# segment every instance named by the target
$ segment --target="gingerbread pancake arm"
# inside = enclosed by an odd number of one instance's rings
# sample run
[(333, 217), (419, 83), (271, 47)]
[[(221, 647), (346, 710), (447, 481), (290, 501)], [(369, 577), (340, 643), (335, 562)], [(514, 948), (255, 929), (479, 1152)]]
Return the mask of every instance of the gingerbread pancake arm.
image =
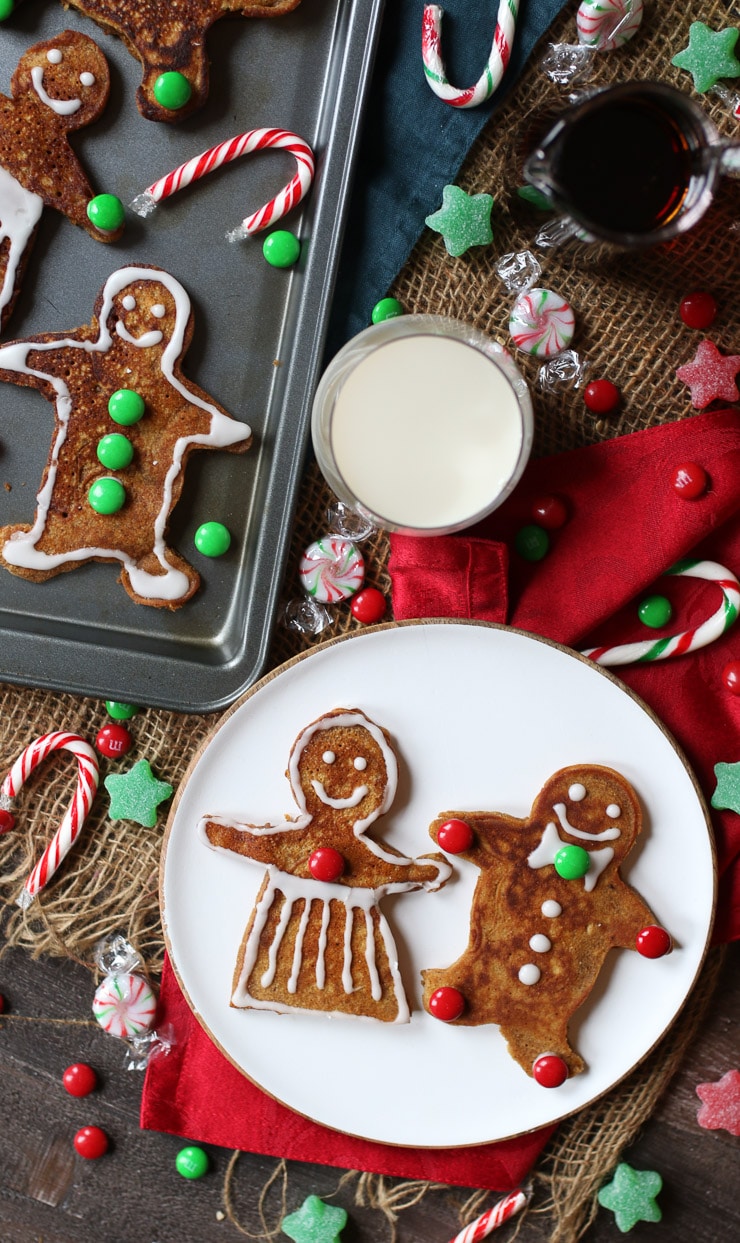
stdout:
[(489, 866), (496, 860), (513, 858), (522, 851), (529, 849), (528, 843), (533, 836), (527, 821), (499, 813), (455, 810), (443, 812), (435, 818), (429, 829), (430, 836), (437, 844), (439, 829), (446, 821), (454, 819), (465, 821), (473, 831), (475, 840), (468, 850), (456, 852), (455, 857), (466, 860), (481, 868)]
[(631, 886), (616, 874), (607, 881), (600, 895), (609, 905), (609, 924), (611, 936), (611, 944), (616, 947), (634, 950), (637, 934), (647, 926), (657, 924), (657, 920), (651, 909)]

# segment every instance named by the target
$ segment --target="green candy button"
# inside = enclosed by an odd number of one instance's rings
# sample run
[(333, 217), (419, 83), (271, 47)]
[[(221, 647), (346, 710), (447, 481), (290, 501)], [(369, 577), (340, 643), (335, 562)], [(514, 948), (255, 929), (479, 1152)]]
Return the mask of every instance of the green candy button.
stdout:
[(231, 535), (225, 525), (215, 521), (203, 523), (195, 532), (194, 543), (197, 550), (202, 554), (209, 557), (218, 557), (224, 554), (229, 549), (231, 542)]
[(300, 255), (301, 248), (299, 240), (294, 234), (286, 230), (278, 230), (268, 235), (263, 244), (263, 254), (266, 261), (272, 266), (279, 268), (287, 268), (296, 263)]
[(590, 859), (589, 852), (579, 845), (565, 845), (556, 854), (554, 860), (555, 872), (564, 879), (578, 879), (584, 876), (590, 867)]
[(125, 503), (126, 495), (125, 489), (118, 479), (111, 477), (104, 477), (96, 481), (90, 488), (88, 492), (88, 501), (91, 507), (97, 514), (110, 515), (119, 511)]
[(125, 217), (125, 210), (122, 202), (117, 196), (109, 194), (100, 194), (91, 199), (87, 205), (87, 214), (89, 219), (94, 226), (102, 231), (113, 232), (117, 230), (123, 225)]
[(112, 433), (102, 437), (97, 446), (97, 456), (102, 465), (111, 470), (118, 470), (123, 469), (130, 465), (134, 455), (134, 449), (129, 439), (124, 435), (117, 433)]
[(659, 595), (652, 595), (641, 602), (638, 608), (638, 615), (641, 622), (648, 627), (656, 629), (666, 625), (671, 619), (673, 611), (671, 603), (666, 597)]
[(392, 297), (386, 297), (378, 302), (374, 307), (371, 314), (371, 322), (375, 324), (394, 318), (398, 317), (404, 314), (404, 309), (401, 303), (396, 299)]
[(137, 422), (143, 417), (145, 410), (145, 401), (136, 391), (128, 389), (119, 389), (112, 394), (108, 402), (108, 412), (113, 421), (120, 425), (131, 426)]
[(192, 87), (184, 75), (176, 71), (169, 71), (160, 75), (154, 83), (153, 92), (156, 102), (162, 107), (172, 111), (176, 111), (184, 107), (192, 97)]
[(177, 1154), (175, 1160), (176, 1169), (182, 1177), (192, 1180), (201, 1178), (209, 1169), (209, 1160), (207, 1154), (202, 1148), (195, 1146), (189, 1146), (180, 1150)]
[(515, 537), (515, 544), (516, 550), (522, 558), (530, 562), (536, 562), (542, 560), (546, 555), (549, 549), (549, 537), (545, 529), (535, 524), (529, 524), (518, 531)]
[(127, 703), (120, 701), (105, 701), (105, 707), (108, 714), (113, 720), (130, 720), (138, 713), (139, 709), (137, 705)]
[(14, 0), (0, 0), (0, 21), (6, 20), (12, 13), (15, 7)]

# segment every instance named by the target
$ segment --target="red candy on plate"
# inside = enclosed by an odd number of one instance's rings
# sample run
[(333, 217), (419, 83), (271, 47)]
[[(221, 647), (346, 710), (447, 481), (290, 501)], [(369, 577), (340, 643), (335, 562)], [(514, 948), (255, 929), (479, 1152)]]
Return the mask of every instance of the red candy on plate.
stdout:
[(319, 847), (310, 854), (308, 863), (309, 869), (314, 879), (330, 883), (337, 880), (345, 870), (345, 860), (341, 853), (332, 847)]
[(117, 758), (126, 754), (130, 749), (133, 743), (132, 735), (125, 726), (114, 723), (109, 723), (102, 727), (97, 735), (95, 745), (99, 752), (109, 758)]
[(83, 1097), (90, 1094), (97, 1086), (97, 1076), (92, 1067), (84, 1063), (75, 1063), (66, 1068), (62, 1077), (62, 1082), (65, 1089), (69, 1094), (75, 1097)]
[(444, 1022), (451, 1022), (460, 1017), (465, 1007), (465, 1000), (463, 995), (458, 989), (448, 986), (443, 986), (434, 991), (429, 998), (428, 1011), (434, 1017)]
[(666, 930), (656, 924), (643, 928), (636, 936), (636, 950), (641, 956), (652, 959), (661, 957), (670, 951), (672, 944), (670, 936)]
[(612, 382), (604, 379), (599, 379), (589, 383), (584, 390), (584, 402), (590, 411), (597, 414), (607, 414), (615, 410), (620, 400), (620, 391)]
[(350, 609), (354, 617), (363, 624), (371, 624), (379, 622), (386, 612), (386, 600), (382, 593), (377, 588), (367, 587), (358, 592), (352, 599)]
[(471, 848), (475, 836), (471, 827), (465, 820), (453, 818), (443, 823), (438, 830), (437, 838), (438, 844), (447, 854), (459, 854)]
[(109, 1141), (107, 1134), (100, 1128), (95, 1126), (85, 1126), (74, 1135), (74, 1146), (79, 1155), (86, 1159), (91, 1160), (100, 1158), (108, 1151)]
[(679, 313), (682, 320), (688, 327), (703, 330), (711, 326), (717, 314), (717, 303), (712, 295), (704, 291), (696, 291), (684, 297), (681, 301), (679, 308)]
[(533, 1065), (532, 1072), (533, 1077), (540, 1086), (548, 1088), (555, 1088), (560, 1086), (568, 1079), (568, 1067), (564, 1060), (556, 1054), (543, 1054), (536, 1059)]

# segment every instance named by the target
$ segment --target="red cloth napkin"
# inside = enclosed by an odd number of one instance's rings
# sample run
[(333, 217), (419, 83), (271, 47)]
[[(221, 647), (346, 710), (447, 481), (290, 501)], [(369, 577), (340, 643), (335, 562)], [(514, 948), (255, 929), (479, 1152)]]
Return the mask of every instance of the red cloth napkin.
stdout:
[[(661, 636), (691, 628), (717, 610), (722, 598), (719, 586), (697, 580), (659, 577), (685, 556), (718, 562), (737, 574), (740, 570), (740, 412), (724, 409), (532, 462), (509, 500), (469, 534), (436, 538), (392, 537), (390, 568), (396, 619), (442, 616), (451, 597), (458, 599), (457, 615), (507, 623), (578, 649)], [(740, 660), (740, 621), (714, 643), (694, 653), (661, 662), (613, 669), (656, 713), (683, 748), (708, 802), (716, 785), (714, 764), (740, 761), (740, 697), (730, 694), (722, 683), (722, 669), (731, 660)], [(713, 813), (720, 878), (715, 940), (740, 938), (740, 817), (735, 812)], [(551, 534), (551, 549), (542, 561), (531, 564), (511, 550), (507, 592), (498, 588), (506, 553), (521, 527), (533, 521), (532, 510), (538, 498), (555, 494), (565, 500), (569, 514), (567, 524)], [(670, 596), (675, 608), (673, 622), (661, 630), (647, 631), (637, 618), (635, 603), (653, 591)], [(696, 500), (683, 500), (671, 484), (676, 468), (687, 461), (701, 464), (709, 475), (710, 489)], [(471, 581), (481, 588), (472, 595)]]

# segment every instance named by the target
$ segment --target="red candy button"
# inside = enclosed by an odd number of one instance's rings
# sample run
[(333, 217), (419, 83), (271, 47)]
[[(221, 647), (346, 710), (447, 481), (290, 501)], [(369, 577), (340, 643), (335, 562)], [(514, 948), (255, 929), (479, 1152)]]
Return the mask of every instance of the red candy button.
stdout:
[(568, 1079), (568, 1066), (562, 1058), (554, 1054), (543, 1054), (535, 1060), (532, 1070), (533, 1077), (539, 1085), (548, 1088), (555, 1088), (560, 1086)]
[(608, 414), (616, 408), (620, 400), (620, 391), (613, 383), (607, 380), (601, 379), (590, 382), (584, 390), (584, 402), (590, 411), (597, 414)]
[(458, 989), (448, 986), (444, 986), (432, 992), (428, 1004), (428, 1011), (434, 1017), (445, 1022), (451, 1022), (460, 1017), (465, 1007), (465, 1000), (463, 995)]
[(317, 849), (310, 855), (308, 863), (309, 869), (313, 877), (319, 881), (330, 882), (336, 881), (344, 873), (345, 863), (344, 857), (336, 849), (329, 847), (322, 847)]
[(12, 829), (15, 825), (15, 818), (9, 810), (4, 809), (0, 809), (0, 835)]
[(372, 624), (380, 621), (386, 612), (386, 600), (382, 593), (377, 588), (369, 587), (363, 589), (351, 599), (350, 609), (354, 617), (363, 624)]
[(131, 748), (133, 741), (132, 735), (126, 727), (119, 724), (110, 723), (102, 727), (96, 738), (96, 748), (105, 756), (111, 758), (117, 758), (126, 754)]
[(471, 826), (463, 820), (453, 818), (443, 823), (439, 828), (437, 837), (438, 845), (446, 852), (452, 854), (458, 854), (469, 849), (474, 842), (474, 835)]
[(94, 1091), (97, 1086), (97, 1077), (95, 1072), (88, 1064), (78, 1063), (69, 1066), (64, 1072), (62, 1078), (63, 1086), (70, 1095), (77, 1097), (83, 1097)]
[(544, 496), (536, 499), (532, 507), (532, 517), (536, 523), (548, 530), (558, 529), (566, 523), (568, 516), (567, 508), (563, 500), (557, 496)]
[(725, 688), (733, 694), (740, 695), (740, 660), (734, 660), (725, 665), (722, 671), (722, 680)]
[(74, 1146), (79, 1155), (86, 1159), (96, 1159), (101, 1157), (107, 1152), (109, 1145), (108, 1137), (103, 1130), (95, 1126), (85, 1126), (74, 1135)]
[(713, 296), (706, 292), (697, 291), (688, 295), (682, 299), (679, 308), (680, 317), (687, 326), (696, 329), (706, 329), (714, 322), (717, 311), (717, 305)]
[(647, 958), (655, 959), (664, 956), (671, 948), (671, 939), (666, 930), (655, 925), (643, 928), (636, 937), (636, 949), (638, 953)]
[(683, 499), (690, 500), (695, 499), (706, 492), (708, 485), (708, 475), (702, 466), (694, 462), (686, 462), (678, 466), (674, 472), (672, 480), (672, 485), (677, 494)]

